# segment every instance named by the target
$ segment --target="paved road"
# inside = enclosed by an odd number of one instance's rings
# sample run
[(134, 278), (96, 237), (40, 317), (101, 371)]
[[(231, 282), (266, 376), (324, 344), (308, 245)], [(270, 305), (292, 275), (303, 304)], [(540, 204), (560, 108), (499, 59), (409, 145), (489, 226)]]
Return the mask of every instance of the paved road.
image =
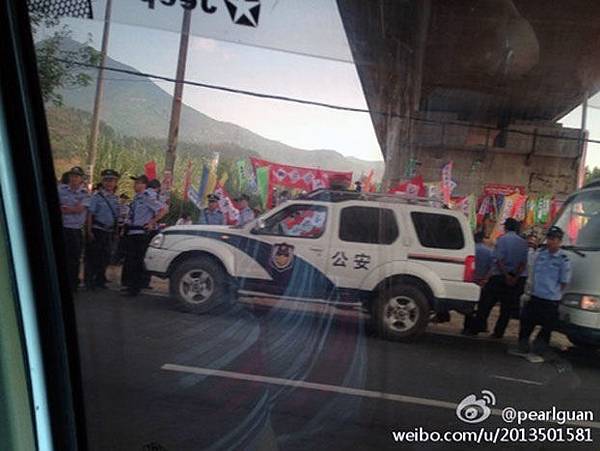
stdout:
[[(507, 343), (428, 332), (419, 342), (409, 344), (385, 342), (368, 334), (363, 317), (352, 311), (305, 309), (302, 304), (276, 303), (269, 307), (245, 301), (220, 313), (200, 316), (182, 312), (168, 298), (150, 295), (124, 299), (114, 291), (79, 294), (76, 300), (90, 445), (93, 450), (128, 450), (159, 449), (176, 450), (223, 449), (295, 450), (438, 449), (597, 449), (600, 438), (600, 418), (591, 427), (596, 445), (552, 444), (503, 444), (499, 445), (395, 444), (391, 431), (411, 431), (420, 426), (430, 431), (473, 431), (508, 426), (495, 414), (479, 425), (469, 425), (456, 418), (455, 407), (465, 396), (490, 389), (497, 398), (496, 409), (512, 406), (518, 409), (548, 410), (555, 406), (561, 409), (592, 410), (600, 416), (600, 356), (581, 353), (573, 349), (557, 351), (553, 361), (539, 366), (506, 354)], [(525, 426), (555, 427), (550, 423), (529, 424)]]

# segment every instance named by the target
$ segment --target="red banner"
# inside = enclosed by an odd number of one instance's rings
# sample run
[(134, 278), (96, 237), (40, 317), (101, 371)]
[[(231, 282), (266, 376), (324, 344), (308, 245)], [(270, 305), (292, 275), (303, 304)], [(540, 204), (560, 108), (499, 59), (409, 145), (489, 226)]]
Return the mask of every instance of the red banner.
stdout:
[(389, 190), (389, 193), (405, 193), (413, 196), (420, 197), (427, 197), (427, 190), (424, 183), (422, 176), (417, 176), (409, 181), (400, 183), (394, 187)]
[(484, 195), (502, 195), (507, 196), (515, 194), (525, 195), (526, 191), (524, 186), (520, 186), (504, 184), (486, 184), (484, 187)]
[(152, 160), (152, 161), (147, 162), (144, 166), (144, 172), (149, 181), (156, 179), (156, 162)]
[(239, 220), (239, 210), (227, 191), (221, 184), (220, 182), (217, 182), (214, 192), (219, 198), (219, 207), (222, 213), (224, 214), (227, 225), (234, 225), (238, 224)]
[(283, 186), (290, 189), (297, 189), (309, 192), (321, 188), (329, 188), (332, 182), (343, 184), (349, 187), (352, 181), (352, 172), (331, 171), (319, 169), (284, 165), (254, 158), (250, 158), (254, 170), (261, 167), (270, 167), (269, 176), (270, 184)]

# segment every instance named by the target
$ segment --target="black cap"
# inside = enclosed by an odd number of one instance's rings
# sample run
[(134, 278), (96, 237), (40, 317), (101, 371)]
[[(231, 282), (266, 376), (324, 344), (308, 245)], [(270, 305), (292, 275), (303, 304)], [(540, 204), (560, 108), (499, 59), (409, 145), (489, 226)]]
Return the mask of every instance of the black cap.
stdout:
[(153, 179), (147, 184), (148, 188), (160, 189), (161, 188), (161, 184), (159, 180), (155, 179)]
[(220, 200), (219, 196), (218, 196), (214, 194), (209, 194), (207, 197), (209, 202), (218, 202)]
[(71, 174), (80, 176), (84, 177), (85, 176), (85, 172), (84, 171), (81, 167), (77, 166), (73, 166), (68, 172), (68, 174)]
[(112, 169), (106, 169), (101, 172), (101, 177), (104, 178), (120, 178), (120, 174), (116, 171)]
[(147, 176), (145, 175), (141, 175), (137, 176), (131, 176), (130, 178), (133, 180), (141, 182), (147, 185), (148, 185), (149, 181)]
[(516, 220), (517, 219), (510, 217), (512, 218), (507, 218), (504, 223), (504, 226), (506, 230), (513, 231), (518, 231), (520, 227), (520, 222)]
[(564, 232), (561, 228), (556, 226), (551, 226), (548, 230), (546, 234), (547, 237), (552, 238), (557, 238), (562, 239), (564, 236)]

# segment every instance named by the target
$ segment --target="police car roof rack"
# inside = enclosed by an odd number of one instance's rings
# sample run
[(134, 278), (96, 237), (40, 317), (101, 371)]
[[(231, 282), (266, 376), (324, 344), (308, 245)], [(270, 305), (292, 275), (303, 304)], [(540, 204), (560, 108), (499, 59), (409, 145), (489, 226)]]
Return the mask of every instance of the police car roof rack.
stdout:
[(430, 206), (436, 205), (440, 208), (448, 208), (442, 200), (430, 197), (420, 197), (399, 193), (392, 194), (388, 193), (366, 193), (362, 192), (324, 189), (319, 189), (309, 193), (304, 196), (305, 199), (315, 200), (329, 202), (340, 202), (352, 200), (377, 201), (393, 203), (397, 203)]

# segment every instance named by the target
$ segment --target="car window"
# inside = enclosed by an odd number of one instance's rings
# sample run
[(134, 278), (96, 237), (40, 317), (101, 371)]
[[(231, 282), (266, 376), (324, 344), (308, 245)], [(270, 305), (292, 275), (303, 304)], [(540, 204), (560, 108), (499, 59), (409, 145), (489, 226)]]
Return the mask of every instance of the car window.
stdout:
[(464, 248), (465, 244), (465, 240), (461, 225), (457, 218), (447, 215), (431, 213), (417, 212), (412, 212), (411, 216), (420, 244), (424, 247), (441, 249), (456, 250)]
[[(13, 139), (16, 171), (0, 165), (0, 185), (13, 184), (41, 201), (23, 209), (27, 226), (8, 229), (33, 242), (31, 261), (53, 263), (34, 273), (53, 280), (62, 302), (28, 296), (48, 334), (68, 331), (78, 355), (57, 363), (83, 392), (75, 418), (84, 424), (90, 450), (302, 450), (473, 449), (466, 433), (511, 432), (509, 443), (477, 443), (476, 448), (576, 449), (568, 434), (578, 428), (600, 440), (599, 406), (600, 291), (594, 283), (600, 262), (600, 195), (577, 191), (600, 172), (600, 0), (0, 0), (0, 53), (27, 44), (18, 61), (2, 61), (0, 103), (8, 106), (11, 136), (21, 129), (38, 130), (29, 148), (24, 138)], [(537, 261), (533, 251), (553, 223), (564, 231), (560, 261), (526, 281)], [(514, 408), (518, 414), (547, 412), (593, 410), (595, 418), (566, 422), (503, 421), (501, 411)], [(36, 102), (31, 114), (20, 116), (13, 99)], [(63, 382), (44, 366), (54, 400)], [(61, 346), (43, 339), (42, 350), (63, 353)], [(427, 440), (450, 431), (463, 440)], [(5, 20), (5, 11), (22, 11), (22, 20)], [(18, 25), (24, 27), (11, 42), (4, 36)], [(19, 71), (26, 83), (6, 76)], [(46, 240), (35, 231), (53, 230)], [(421, 427), (420, 440), (407, 441)], [(29, 167), (27, 155), (41, 157)], [(525, 262), (525, 236), (531, 249)]]
[(399, 232), (398, 226), (394, 212), (390, 209), (367, 207), (346, 207), (341, 210), (340, 217), (340, 225), (339, 236), (342, 241), (375, 244), (382, 244), (387, 245), (392, 243), (398, 238)]
[(322, 236), (325, 231), (327, 218), (327, 207), (319, 206), (294, 205), (286, 208), (265, 220), (265, 227), (259, 232), (263, 234), (292, 237), (307, 238), (318, 238)]

